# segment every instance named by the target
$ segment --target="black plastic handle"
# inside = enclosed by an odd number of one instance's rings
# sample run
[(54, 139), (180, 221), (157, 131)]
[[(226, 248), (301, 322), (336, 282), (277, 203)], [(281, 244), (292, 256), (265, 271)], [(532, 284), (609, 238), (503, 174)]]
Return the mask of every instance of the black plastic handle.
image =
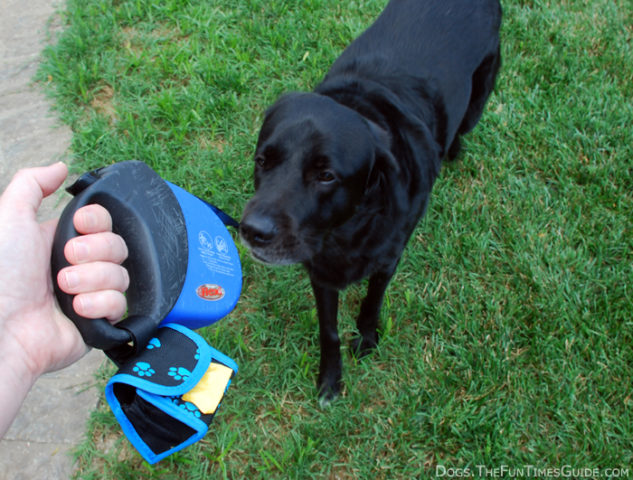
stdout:
[[(86, 344), (103, 350), (116, 362), (134, 354), (150, 340), (159, 324), (168, 314), (180, 295), (187, 271), (188, 249), (185, 220), (177, 199), (165, 181), (147, 165), (138, 161), (127, 161), (87, 173), (80, 177), (68, 190), (74, 197), (62, 213), (54, 239), (51, 262), (54, 290), (62, 311), (75, 323)], [(74, 296), (63, 293), (57, 283), (57, 276), (60, 270), (69, 265), (63, 253), (65, 244), (71, 239), (79, 235), (72, 224), (75, 211), (86, 205), (95, 203), (104, 206), (110, 213), (113, 220), (113, 231), (122, 236), (128, 246), (129, 256), (123, 265), (128, 271), (130, 278), (130, 286), (127, 292), (128, 317), (114, 326), (106, 318), (88, 319), (77, 315), (72, 305)]]

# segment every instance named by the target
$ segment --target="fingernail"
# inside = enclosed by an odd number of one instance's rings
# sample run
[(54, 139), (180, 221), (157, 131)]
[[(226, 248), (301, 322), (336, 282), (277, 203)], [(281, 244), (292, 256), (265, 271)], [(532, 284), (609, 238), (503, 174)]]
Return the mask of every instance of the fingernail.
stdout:
[(79, 304), (79, 311), (77, 312), (81, 315), (86, 315), (90, 313), (93, 306), (92, 300), (88, 297), (87, 299), (85, 296), (79, 296), (75, 298), (77, 299), (76, 300)]
[(89, 253), (89, 247), (83, 241), (79, 240), (75, 240), (73, 243), (73, 251), (77, 262), (81, 262), (85, 261), (88, 257)]
[(78, 274), (72, 271), (68, 271), (64, 273), (65, 281), (67, 288), (72, 289), (76, 287), (79, 283), (79, 278)]
[(96, 221), (96, 216), (88, 210), (89, 211), (86, 211), (82, 212), (82, 222), (84, 226), (85, 229), (89, 231), (93, 231), (96, 226), (97, 220)]

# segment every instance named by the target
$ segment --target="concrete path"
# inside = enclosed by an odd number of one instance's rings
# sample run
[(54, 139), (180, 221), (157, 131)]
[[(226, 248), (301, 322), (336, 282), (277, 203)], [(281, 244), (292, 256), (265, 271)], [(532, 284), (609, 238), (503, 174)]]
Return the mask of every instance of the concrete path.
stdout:
[[(72, 132), (61, 124), (50, 111), (50, 103), (32, 82), (46, 38), (47, 24), (61, 4), (61, 0), (1, 0), (0, 5), (0, 192), (19, 168), (47, 164), (60, 159), (65, 160)], [(101, 352), (93, 351), (78, 363), (64, 370), (42, 377), (30, 393), (18, 417), (0, 444), (0, 480), (60, 480), (71, 478), (73, 463), (69, 453), (82, 439), (85, 431), (85, 423), (98, 398), (93, 375), (105, 357)], [(46, 201), (41, 211), (41, 219), (47, 219), (58, 216), (66, 198), (58, 196)]]

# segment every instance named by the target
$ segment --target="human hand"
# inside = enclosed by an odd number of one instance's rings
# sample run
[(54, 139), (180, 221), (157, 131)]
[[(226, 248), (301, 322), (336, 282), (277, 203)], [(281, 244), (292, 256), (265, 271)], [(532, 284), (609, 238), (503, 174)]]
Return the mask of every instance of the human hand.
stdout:
[[(74, 324), (61, 313), (54, 299), (50, 269), (50, 260), (53, 237), (57, 220), (38, 225), (35, 216), (42, 200), (60, 187), (67, 174), (66, 166), (59, 163), (46, 167), (28, 169), (18, 172), (0, 199), (0, 337), (0, 365), (10, 363), (13, 369), (23, 368), (22, 373), (33, 380), (43, 373), (62, 368), (74, 362), (86, 352), (87, 348)], [(105, 209), (97, 205), (91, 205), (78, 210), (74, 217), (74, 226), (82, 235), (68, 242), (64, 251), (71, 266), (59, 272), (58, 281), (61, 289), (70, 294), (77, 294), (73, 304), (77, 313), (88, 318), (105, 317), (116, 322), (123, 314), (127, 305), (123, 293), (127, 288), (129, 280), (126, 270), (119, 265), (127, 256), (127, 249), (122, 239), (111, 232), (111, 218)]]
[[(30, 388), (41, 374), (63, 368), (79, 359), (88, 349), (75, 325), (60, 310), (54, 298), (50, 264), (53, 239), (57, 220), (38, 224), (36, 214), (42, 200), (60, 187), (67, 175), (65, 164), (58, 163), (51, 166), (21, 170), (14, 177), (0, 198), (0, 386), (0, 438), (8, 430)], [(71, 266), (59, 271), (58, 284), (67, 293), (76, 295), (73, 305), (77, 313), (88, 318), (104, 317), (114, 322), (122, 316), (127, 305), (123, 293), (129, 285), (127, 271), (119, 265), (127, 256), (127, 247), (121, 238), (111, 232), (111, 217), (103, 207), (91, 205), (77, 211), (72, 220), (76, 229), (82, 235), (66, 243), (64, 252)]]

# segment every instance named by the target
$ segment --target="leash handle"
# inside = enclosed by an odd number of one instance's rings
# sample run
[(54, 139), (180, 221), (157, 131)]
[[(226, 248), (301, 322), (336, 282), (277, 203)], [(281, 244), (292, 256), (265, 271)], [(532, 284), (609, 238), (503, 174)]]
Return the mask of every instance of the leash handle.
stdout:
[[(147, 165), (137, 160), (114, 164), (85, 174), (67, 189), (74, 197), (64, 210), (59, 221), (53, 244), (51, 266), (55, 294), (63, 313), (75, 323), (86, 344), (103, 350), (115, 363), (120, 364), (124, 359), (134, 355), (151, 339), (158, 326), (177, 300), (186, 276), (188, 252), (187, 237), (184, 217), (177, 199), (165, 181)], [(63, 253), (65, 244), (71, 239), (79, 235), (73, 225), (74, 214), (80, 208), (89, 204), (99, 204), (106, 208), (112, 216), (113, 231), (121, 236), (128, 246), (129, 257), (123, 264), (130, 276), (130, 286), (127, 292), (128, 317), (114, 326), (106, 318), (88, 319), (76, 314), (72, 305), (74, 296), (61, 291), (57, 283), (57, 276), (60, 270), (69, 265)]]

